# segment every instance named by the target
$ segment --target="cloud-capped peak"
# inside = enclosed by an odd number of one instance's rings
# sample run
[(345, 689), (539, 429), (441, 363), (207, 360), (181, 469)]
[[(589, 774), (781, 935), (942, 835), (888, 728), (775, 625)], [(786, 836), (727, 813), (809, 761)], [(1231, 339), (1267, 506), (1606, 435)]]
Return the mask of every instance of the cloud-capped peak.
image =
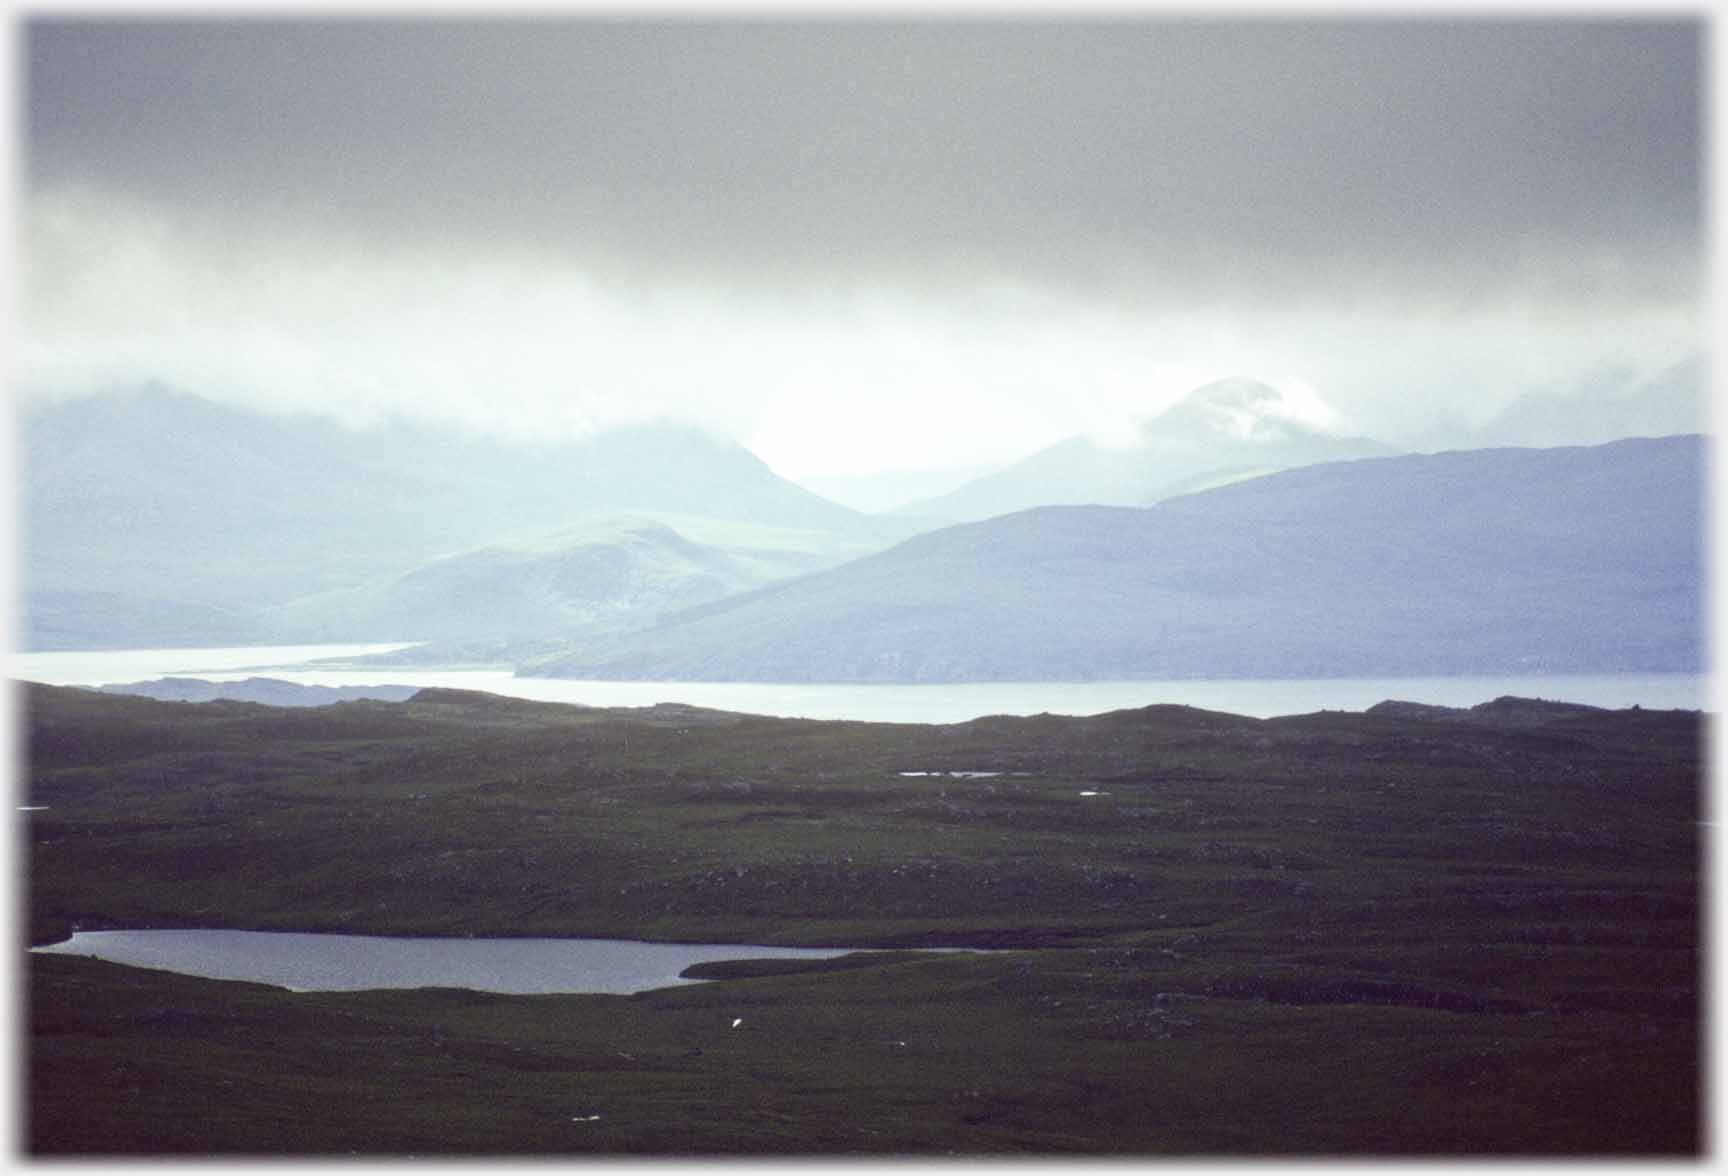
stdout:
[(1244, 377), (1231, 377), (1200, 386), (1143, 427), (1147, 438), (1200, 440), (1223, 438), (1247, 441), (1271, 441), (1318, 435), (1337, 435), (1339, 415), (1312, 387), (1300, 381), (1282, 380), (1275, 384)]

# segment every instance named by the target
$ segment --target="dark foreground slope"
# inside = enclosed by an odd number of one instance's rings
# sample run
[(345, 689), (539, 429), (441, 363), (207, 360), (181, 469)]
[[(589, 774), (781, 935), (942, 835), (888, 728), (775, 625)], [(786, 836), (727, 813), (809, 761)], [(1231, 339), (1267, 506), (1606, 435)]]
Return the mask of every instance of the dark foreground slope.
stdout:
[(1697, 670), (1702, 649), (1702, 438), (1676, 437), (1583, 448), (1479, 450), (1308, 466), (1164, 502), (1149, 509), (1056, 506), (928, 533), (872, 557), (677, 615), (661, 625), (529, 666), (524, 672), (549, 676), (683, 680), (880, 681), (1035, 680)]
[(1502, 704), (1473, 713), (1326, 714), (1265, 721), (1163, 705), (1078, 720), (1046, 716), (927, 726), (776, 720), (679, 707), (607, 712), (449, 692), (299, 711), (232, 703), (188, 704), (29, 688), (29, 867), (31, 929), (48, 939), (77, 924), (468, 934), (608, 935), (792, 944), (997, 946), (997, 955), (887, 956), (787, 975), (737, 967), (712, 984), (628, 996), (509, 997), (450, 991), (313, 995), (125, 969), (67, 957), (33, 957), (28, 1141), (39, 1153), (403, 1154), (564, 1153), (1676, 1154), (1698, 1148), (1698, 715)]

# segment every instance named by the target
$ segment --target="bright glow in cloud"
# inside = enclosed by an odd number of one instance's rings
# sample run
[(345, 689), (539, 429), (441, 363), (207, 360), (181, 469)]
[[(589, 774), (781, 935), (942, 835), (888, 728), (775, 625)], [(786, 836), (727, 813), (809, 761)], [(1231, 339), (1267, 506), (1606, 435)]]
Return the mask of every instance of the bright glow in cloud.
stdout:
[(985, 279), (958, 288), (850, 287), (821, 300), (777, 299), (715, 283), (635, 287), (599, 281), (569, 261), (501, 247), (384, 245), (356, 238), (200, 232), (144, 207), (72, 193), (38, 197), (25, 220), (25, 327), (14, 370), (27, 396), (68, 395), (153, 379), (215, 399), (330, 413), (355, 423), (399, 412), (527, 438), (572, 433), (623, 420), (667, 415), (705, 424), (742, 441), (787, 477), (1008, 461), (1077, 433), (1124, 445), (1138, 425), (1206, 382), (1239, 375), (1270, 382), (1282, 395), (1263, 412), (1320, 427), (1419, 447), (1482, 424), (1522, 394), (1574, 386), (1611, 367), (1648, 376), (1697, 349), (1697, 323), (1689, 305), (1634, 304), (1612, 318), (1508, 301), (1467, 311), (1317, 307), (1290, 313), (1212, 308), (1187, 312)]
[(1312, 385), (1301, 379), (1273, 379), (1265, 381), (1280, 394), (1279, 399), (1266, 406), (1263, 414), (1276, 419), (1290, 421), (1324, 432), (1336, 431), (1339, 417), (1336, 410), (1322, 399)]
[(1639, 407), (1594, 415), (1578, 394), (1609, 398), (1700, 353), (1702, 19), (1620, 20), (683, 20), (134, 20), (108, 16), (24, 24), (23, 325), (13, 376), (24, 396), (75, 395), (154, 379), (214, 399), (326, 412), (357, 422), (396, 412), (525, 436), (553, 436), (625, 419), (671, 415), (727, 432), (791, 477), (1004, 462), (1079, 433), (1116, 446), (1196, 386), (1240, 375), (1284, 390), (1274, 413), (1416, 449), (1468, 443), (1512, 408), (1532, 444), (1637, 424)]

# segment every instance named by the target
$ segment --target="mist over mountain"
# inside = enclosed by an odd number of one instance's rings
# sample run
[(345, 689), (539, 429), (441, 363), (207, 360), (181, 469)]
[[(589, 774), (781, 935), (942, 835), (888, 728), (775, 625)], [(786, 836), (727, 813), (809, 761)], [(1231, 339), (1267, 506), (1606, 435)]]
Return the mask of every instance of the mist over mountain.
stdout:
[(308, 596), (349, 591), (485, 545), (530, 540), (600, 511), (659, 512), (803, 534), (806, 547), (831, 562), (880, 547), (916, 528), (861, 515), (782, 479), (744, 448), (689, 426), (661, 423), (622, 426), (575, 440), (529, 445), (398, 420), (367, 429), (349, 429), (325, 417), (268, 415), (154, 387), (128, 394), (72, 400), (31, 410), (21, 420), (25, 641), (35, 646), (222, 643), (245, 631), (253, 613)]
[(19, 619), (18, 644), (24, 650), (66, 650), (116, 648), (170, 648), (193, 645), (217, 646), (259, 644), (269, 641), (268, 629), (254, 610), (95, 590), (38, 590), (25, 582), (25, 606)]
[(1711, 426), (1703, 358), (1695, 356), (1665, 368), (1649, 378), (1639, 379), (1624, 371), (1608, 370), (1576, 387), (1544, 394), (1528, 393), (1510, 402), (1494, 418), (1470, 432), (1469, 446), (1560, 444), (1595, 444), (1618, 438), (1707, 432)]
[(1258, 381), (1237, 378), (1218, 381), (1196, 389), (1164, 412), (1141, 423), (1131, 445), (1108, 446), (1085, 436), (1070, 437), (1005, 468), (947, 493), (906, 504), (894, 513), (956, 521), (978, 520), (1042, 505), (1081, 504), (1147, 506), (1172, 495), (1282, 469), (1320, 462), (1391, 455), (1394, 449), (1366, 438), (1338, 435), (1329, 427), (1327, 406), (1319, 402), (1300, 403), (1291, 394)]
[(586, 644), (582, 653), (544, 659), (522, 672), (588, 678), (869, 682), (1439, 674), (1510, 672), (1697, 671), (1703, 659), (1703, 439), (1687, 436), (1585, 447), (1461, 451), (1311, 465), (1172, 499), (1150, 508), (1046, 507), (931, 532), (850, 564), (685, 612), (650, 630)]
[(812, 474), (796, 479), (800, 484), (824, 497), (864, 512), (895, 511), (910, 504), (942, 495), (996, 471), (1001, 463), (990, 463), (955, 467), (905, 470), (892, 469), (863, 473)]

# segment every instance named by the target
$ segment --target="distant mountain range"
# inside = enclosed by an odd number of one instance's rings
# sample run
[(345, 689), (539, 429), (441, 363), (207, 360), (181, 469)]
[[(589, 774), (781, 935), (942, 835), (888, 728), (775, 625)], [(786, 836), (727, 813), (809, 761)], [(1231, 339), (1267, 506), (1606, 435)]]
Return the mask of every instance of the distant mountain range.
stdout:
[(1159, 415), (1142, 423), (1131, 445), (1108, 446), (1083, 436), (1069, 438), (947, 493), (905, 504), (895, 514), (949, 521), (973, 521), (1044, 505), (1098, 505), (1147, 506), (1171, 496), (1285, 469), (1321, 462), (1392, 455), (1396, 450), (1369, 439), (1338, 435), (1304, 418), (1283, 392), (1259, 381), (1230, 378), (1200, 387)]
[[(1111, 449), (1078, 437), (904, 512), (867, 516), (785, 481), (743, 448), (684, 425), (636, 424), (568, 442), (514, 443), (397, 421), (357, 431), (318, 417), (268, 415), (156, 389), (42, 407), (23, 416), (24, 648), (75, 649), (334, 641), (426, 641), (385, 659), (396, 664), (504, 663), (544, 675), (701, 680), (931, 681), (1695, 668), (1701, 660), (1701, 439), (1685, 437), (1556, 450), (1474, 450), (1424, 456), (1384, 456), (1384, 445), (1329, 433), (1316, 413), (1265, 384), (1238, 379), (1205, 386), (1142, 427), (1136, 445)], [(936, 512), (990, 517), (945, 528)]]
[[(864, 516), (783, 480), (746, 449), (688, 426), (633, 424), (569, 442), (515, 443), (397, 421), (357, 431), (320, 417), (269, 415), (150, 387), (132, 394), (65, 401), (22, 416), (25, 646), (46, 648), (237, 643), (297, 633), (358, 631), (382, 607), (413, 602), (416, 620), (433, 620), (440, 591), (474, 620), (488, 621), (521, 605), (502, 598), (492, 604), (462, 593), (486, 564), (503, 567), (510, 551), (549, 553), (558, 533), (619, 511), (673, 519), (728, 540), (736, 530), (748, 551), (727, 555), (685, 549), (684, 555), (712, 570), (731, 559), (732, 573), (712, 581), (715, 596), (787, 571), (831, 564), (882, 547), (919, 529), (913, 522)], [(688, 603), (692, 596), (673, 592), (655, 604)], [(542, 614), (555, 624), (563, 605), (551, 601)], [(332, 610), (341, 600), (356, 610), (346, 621)]]
[(922, 534), (870, 557), (687, 611), (640, 632), (581, 643), (581, 651), (543, 658), (521, 672), (584, 678), (873, 682), (1700, 670), (1703, 656), (1703, 439), (1686, 436), (1559, 449), (1493, 449), (1346, 461), (1293, 469), (1171, 499), (1147, 509), (1098, 506), (1046, 507)]

